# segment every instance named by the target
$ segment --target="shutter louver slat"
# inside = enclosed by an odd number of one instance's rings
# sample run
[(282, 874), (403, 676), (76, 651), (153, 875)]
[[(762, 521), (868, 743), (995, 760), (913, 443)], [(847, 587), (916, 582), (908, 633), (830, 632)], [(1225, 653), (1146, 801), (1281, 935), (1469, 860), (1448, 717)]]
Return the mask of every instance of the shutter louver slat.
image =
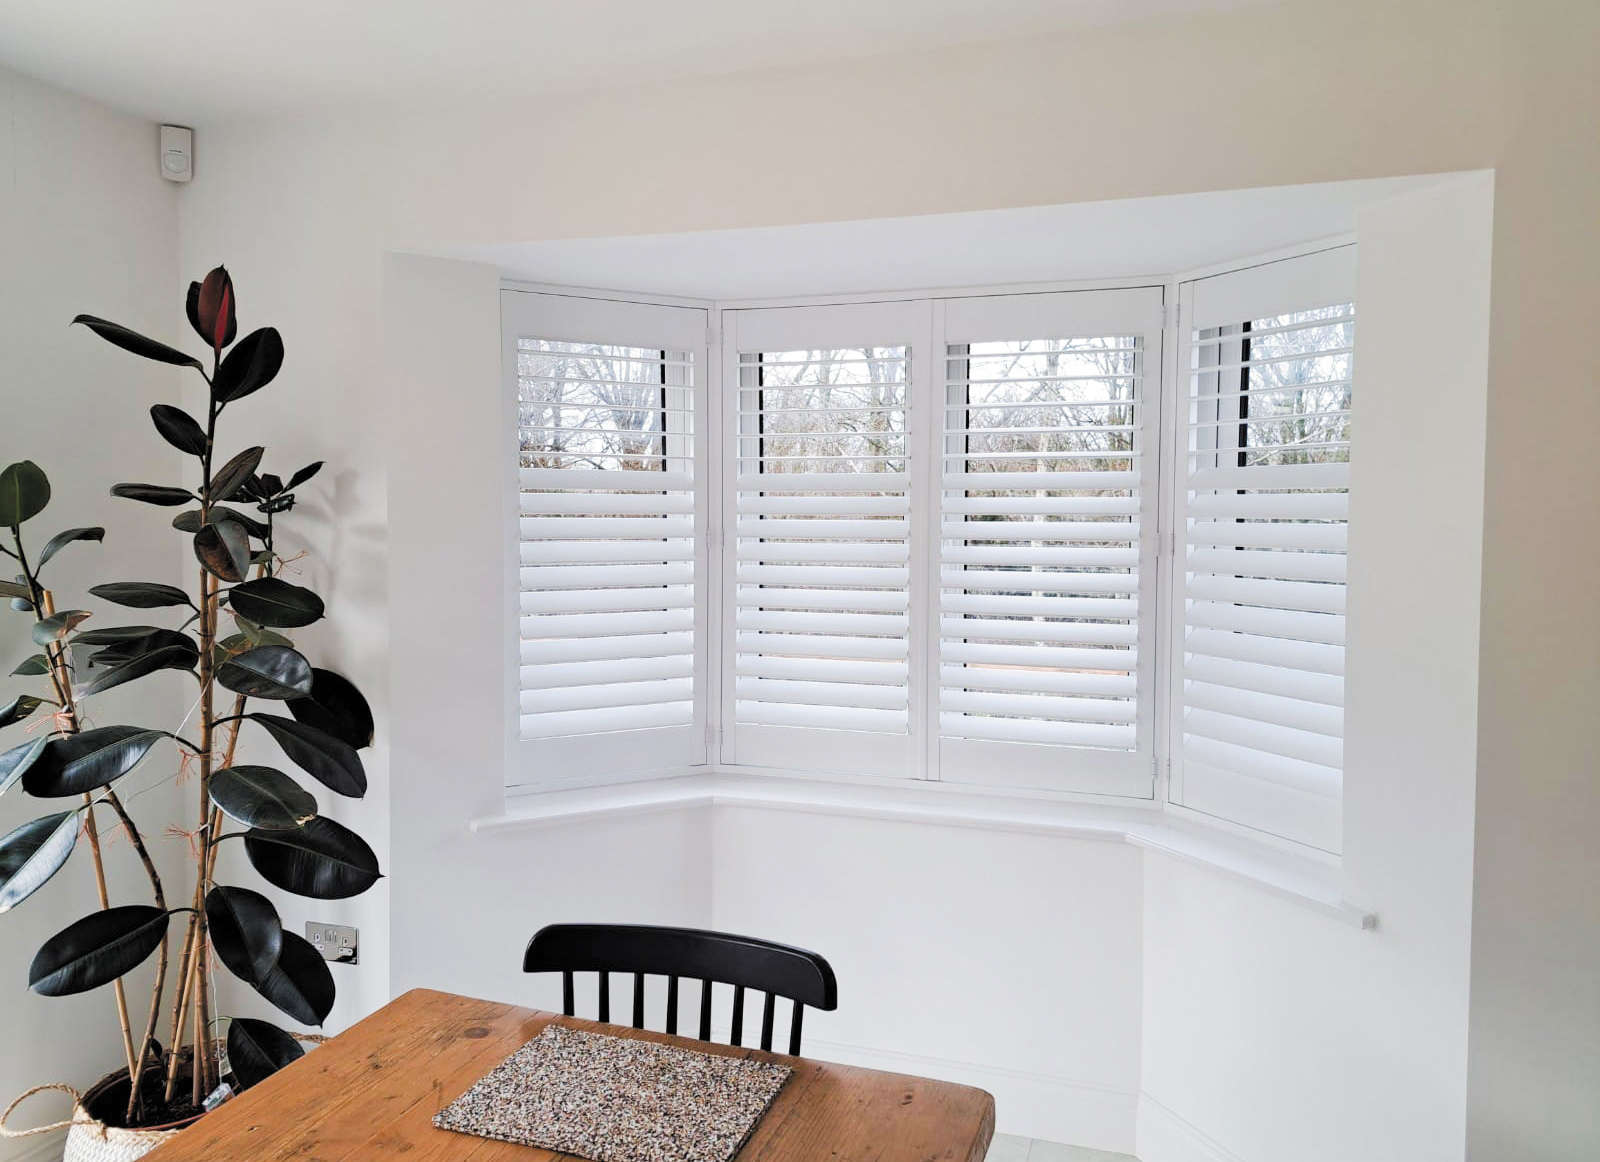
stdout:
[(694, 359), (690, 353), (524, 338), (517, 342), (520, 441), (519, 494), (520, 724), (524, 740), (690, 726), (695, 722), (696, 504), (693, 458)]
[(945, 461), (942, 474), (939, 622), (940, 733), (946, 739), (1133, 752), (1138, 742), (1138, 656), (1134, 647), (1139, 628), (1142, 401), (1142, 339), (1118, 337), (954, 343), (947, 348)]
[[(1231, 804), (1230, 819), (1335, 850), (1343, 752), (1345, 570), (1354, 308), (1345, 304), (1213, 327), (1189, 336), (1190, 390), (1184, 427), (1186, 463), (1178, 565), (1182, 616), (1177, 713), (1183, 793), (1189, 800)], [(1272, 795), (1307, 795), (1324, 806), (1276, 814), (1270, 796), (1254, 807), (1241, 798), (1250, 787), (1273, 788)]]
[(738, 358), (738, 459), (735, 478), (734, 663), (734, 722), (747, 727), (795, 727), (901, 735), (908, 733), (908, 686), (910, 486), (906, 388), (909, 351), (903, 347), (862, 347), (833, 350), (741, 352)]

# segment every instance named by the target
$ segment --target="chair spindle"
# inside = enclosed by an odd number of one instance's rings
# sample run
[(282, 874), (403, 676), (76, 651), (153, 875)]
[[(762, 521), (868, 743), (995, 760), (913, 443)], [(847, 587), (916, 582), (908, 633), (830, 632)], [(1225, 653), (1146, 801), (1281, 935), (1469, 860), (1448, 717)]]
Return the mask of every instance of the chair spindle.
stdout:
[(645, 994), (643, 973), (634, 973), (633, 1011), (632, 1024), (635, 1029), (644, 1029)]
[(598, 1021), (602, 1023), (609, 1023), (610, 1019), (609, 972), (602, 970), (599, 974), (599, 1006)]
[(702, 979), (701, 1000), (698, 1039), (704, 1041), (709, 1041), (711, 1037), (711, 1016), (713, 993), (713, 982), (708, 979)]
[(767, 992), (764, 999), (760, 1047), (763, 1051), (770, 1052), (772, 1048), (772, 1039), (774, 1020), (775, 994)]
[(678, 1029), (679, 981), (678, 975), (670, 975), (668, 979), (668, 994), (666, 1024), (666, 1033), (676, 1036)]
[(741, 985), (735, 987), (732, 1006), (732, 1020), (730, 1045), (735, 1046), (742, 1046), (742, 1033), (745, 987)]
[(796, 1000), (793, 1004), (793, 1012), (791, 1024), (790, 1042), (788, 1053), (792, 1056), (799, 1056), (800, 1052), (802, 1026), (804, 1006)]
[(569, 970), (562, 973), (563, 1003), (563, 1015), (570, 1017), (575, 1015), (574, 984), (574, 973)]

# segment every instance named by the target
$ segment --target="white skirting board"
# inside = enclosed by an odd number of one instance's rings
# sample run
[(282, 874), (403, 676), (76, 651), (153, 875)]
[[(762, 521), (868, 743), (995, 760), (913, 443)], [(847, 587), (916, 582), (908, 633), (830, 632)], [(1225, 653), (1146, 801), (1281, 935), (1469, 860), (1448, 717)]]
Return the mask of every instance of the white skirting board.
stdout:
[(963, 1061), (892, 1052), (807, 1037), (804, 1048), (807, 1057), (886, 1071), (924, 1076), (979, 1087), (991, 1093), (996, 1099), (996, 1132), (1114, 1152), (1133, 1153), (1138, 1093), (1134, 1090), (1088, 1081), (1007, 1069)]
[(1137, 1100), (1137, 1156), (1141, 1162), (1244, 1162), (1237, 1155), (1223, 1147), (1188, 1121), (1142, 1091)]

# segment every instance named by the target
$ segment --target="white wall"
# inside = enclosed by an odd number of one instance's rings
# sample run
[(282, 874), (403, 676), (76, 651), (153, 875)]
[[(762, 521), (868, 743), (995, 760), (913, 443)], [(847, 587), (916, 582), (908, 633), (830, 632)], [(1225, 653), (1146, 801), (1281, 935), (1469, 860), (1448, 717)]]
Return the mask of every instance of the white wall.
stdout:
[(1139, 1072), (1142, 853), (1124, 844), (776, 810), (722, 807), (715, 809), (712, 920), (719, 930), (755, 933), (820, 951), (830, 959), (840, 982), (840, 1010), (806, 1015), (807, 1053), (832, 1060), (977, 1084), (996, 1094), (1002, 1132), (1115, 1150), (1130, 1150)]
[[(179, 456), (160, 440), (145, 413), (151, 404), (177, 397), (178, 373), (113, 349), (69, 321), (80, 312), (99, 314), (177, 341), (184, 316), (176, 297), (177, 206), (173, 188), (157, 173), (155, 126), (0, 68), (0, 464), (32, 458), (52, 477), (53, 503), (23, 531), (33, 550), (60, 529), (88, 524), (108, 527), (106, 542), (67, 547), (46, 572), (60, 608), (90, 608), (105, 625), (132, 624), (139, 615), (86, 597), (85, 587), (111, 580), (179, 581), (176, 534), (166, 527), (171, 512), (108, 497), (108, 486), (122, 480), (173, 481)], [(97, 907), (87, 844), (82, 844), (67, 868), (29, 900), (0, 918), (0, 976), (5, 1016), (0, 1025), (0, 1104), (42, 1081), (90, 1082), (122, 1063), (121, 1039), (110, 989), (62, 1000), (38, 997), (26, 990), (27, 966), (42, 940)], [(191, 820), (190, 795), (159, 784), (176, 773), (175, 751), (163, 745), (129, 781), (133, 788), (157, 788), (128, 800), (170, 882), (176, 882), (185, 844), (160, 836), (167, 823)], [(99, 707), (100, 723), (129, 722), (175, 729), (186, 690), (181, 677), (161, 675), (108, 695)], [(112, 841), (107, 856), (117, 903), (149, 903), (147, 883), (126, 841)], [(0, 675), (36, 650), (29, 638), (30, 617), (0, 607)], [(13, 790), (0, 801), (0, 834), (61, 807)], [(56, 1119), (66, 1102), (44, 1097), (18, 1115), (26, 1125)], [(143, 972), (130, 982), (128, 995), (142, 1023), (148, 999)], [(0, 1158), (18, 1157), (26, 1147), (60, 1148), (58, 1140), (0, 1143)], [(21, 692), (42, 693), (40, 679), (6, 678), (4, 701)], [(0, 740), (7, 749), (27, 739), (26, 726), (10, 726)]]
[[(416, 508), (438, 531), (397, 543), (395, 502), (426, 476), (448, 490), (465, 464), (454, 436), (384, 448), (381, 417), (420, 406), (418, 381), (375, 353), (385, 249), (855, 219), (1448, 170), (1496, 169), (1487, 504), (1471, 991), (1471, 1156), (1557, 1159), (1593, 1153), (1600, 1031), (1592, 840), (1600, 808), (1591, 717), (1600, 689), (1600, 610), (1591, 593), (1600, 548), (1590, 529), (1600, 463), (1590, 452), (1600, 370), (1585, 314), (1600, 296), (1593, 207), (1600, 202), (1600, 159), (1582, 125), (1595, 107), (1600, 14), (1585, 0), (1323, 0), (1302, 5), (810, 68), (729, 76), (425, 116), (233, 123), (203, 132), (184, 215), (183, 270), (229, 259), (248, 299), (286, 329), (303, 444), (332, 447), (350, 473), (331, 508), (353, 539), (331, 545), (334, 575), (373, 587), (330, 643), (358, 682), (407, 681), (385, 643), (420, 630), (456, 616), (446, 591), (398, 599), (398, 577), (435, 554), (463, 574), (485, 568), (470, 509)], [(1428, 865), (1387, 838), (1363, 864), (1351, 833), (1352, 874), (1400, 927), (1360, 934), (1213, 883), (1208, 873), (1152, 860), (1146, 872), (1145, 959), (1144, 1092), (1195, 1124), (1198, 1134), (1142, 1146), (1152, 1162), (1209, 1138), (1247, 1162), (1325, 1155), (1334, 1143), (1388, 1151), (1384, 1128), (1425, 1158), (1459, 1155), (1461, 897), (1446, 891), (1438, 918), (1420, 907), (1437, 883), (1466, 874), (1460, 839), (1465, 788), (1457, 781), (1440, 817), (1425, 791), (1462, 769), (1460, 755), (1417, 763), (1385, 755), (1396, 796), (1352, 794), (1352, 816), (1400, 809), (1419, 830), (1440, 830), (1443, 858)], [(636, 907), (635, 875), (656, 843), (668, 888), (652, 901), (665, 921), (688, 915), (705, 837), (687, 824), (628, 824), (474, 839), (463, 823), (494, 774), (447, 755), (442, 736), (496, 730), (464, 641), (442, 651), (437, 683), (451, 687), (432, 742), (400, 755), (416, 691), (379, 708), (395, 759), (376, 784), (393, 787), (394, 982), (515, 985), (471, 963), (459, 937), (494, 933), (470, 954), (504, 964), (524, 936), (493, 924)], [(815, 182), (773, 182), (751, 153), (777, 133), (790, 148), (870, 161)], [(1459, 712), (1453, 739), (1473, 731), (1455, 682), (1425, 702), (1430, 723)], [(971, 1003), (962, 974), (929, 977), (930, 1008)], [(377, 956), (351, 974), (361, 1005), (387, 991), (386, 967)], [(431, 390), (479, 406), (483, 369), (463, 381), (435, 372)], [(769, 932), (809, 915), (805, 897), (769, 900)], [(650, 182), (579, 181), (621, 155)], [(1228, 1030), (1255, 1029), (1284, 1056), (1250, 1060)], [(1398, 1051), (1414, 1084), (1380, 1087), (1381, 1062)], [(382, 930), (381, 896), (349, 912)], [(1077, 899), (1050, 881), (1032, 888), (1065, 905)], [(1096, 919), (1086, 914), (1079, 947), (1095, 948)], [(405, 882), (437, 871), (455, 890)], [(1389, 710), (1367, 707), (1373, 730), (1389, 729)], [(950, 164), (967, 156), (1012, 159), (1008, 165)], [(822, 831), (806, 849), (821, 858), (831, 845)], [(568, 866), (580, 857), (597, 866), (587, 879)], [(1106, 892), (1130, 891), (1109, 867)], [(1396, 651), (1434, 639), (1407, 632)]]
[[(1439, 187), (1378, 203), (1361, 214), (1357, 293), (1357, 386), (1354, 398), (1348, 605), (1344, 874), (1347, 895), (1381, 918), (1375, 932), (1352, 930), (1218, 876), (1188, 873), (1153, 853), (1146, 871), (1144, 1072), (1139, 1141), (1147, 1160), (1202, 1158), (1203, 1134), (1242, 1158), (1338, 1162), (1349, 1159), (1459, 1160), (1464, 1151), (1479, 597), (1493, 177), (1474, 173)], [(1240, 1093), (1275, 1093), (1270, 1106), (1239, 1101)]]

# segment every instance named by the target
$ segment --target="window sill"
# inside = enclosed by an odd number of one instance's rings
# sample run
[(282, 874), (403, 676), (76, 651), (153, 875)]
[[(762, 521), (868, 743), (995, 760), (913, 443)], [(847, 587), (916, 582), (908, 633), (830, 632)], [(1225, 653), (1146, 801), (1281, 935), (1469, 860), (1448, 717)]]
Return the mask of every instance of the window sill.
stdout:
[(1312, 859), (1199, 826), (1178, 825), (1155, 809), (1033, 798), (1012, 798), (956, 792), (944, 787), (864, 785), (728, 773), (679, 775), (611, 785), (518, 794), (501, 814), (473, 819), (473, 832), (488, 833), (719, 806), (889, 820), (1129, 844), (1155, 854), (1218, 873), (1364, 930), (1376, 927), (1377, 915), (1342, 899), (1337, 869)]

